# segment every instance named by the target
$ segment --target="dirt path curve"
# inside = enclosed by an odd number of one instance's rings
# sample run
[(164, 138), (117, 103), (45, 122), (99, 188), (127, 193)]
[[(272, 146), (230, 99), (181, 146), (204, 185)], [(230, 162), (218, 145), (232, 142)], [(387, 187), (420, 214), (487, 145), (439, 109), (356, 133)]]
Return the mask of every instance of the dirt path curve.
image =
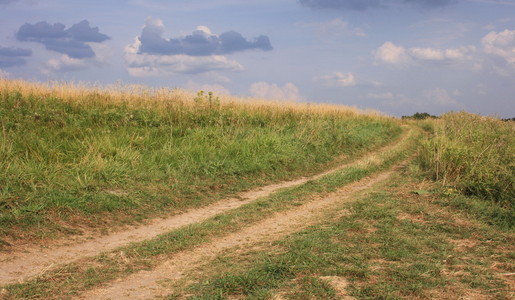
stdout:
[(28, 279), (42, 274), (59, 265), (70, 263), (85, 257), (94, 256), (127, 244), (151, 239), (159, 235), (181, 227), (200, 222), (219, 214), (251, 202), (259, 198), (267, 196), (280, 189), (299, 185), (355, 164), (374, 158), (378, 154), (394, 147), (408, 138), (412, 130), (405, 130), (402, 137), (394, 142), (355, 161), (337, 167), (311, 177), (305, 177), (295, 180), (270, 185), (243, 193), (237, 198), (222, 200), (202, 208), (192, 209), (181, 214), (165, 218), (151, 220), (147, 225), (132, 227), (127, 230), (115, 232), (93, 239), (74, 242), (70, 245), (57, 246), (45, 248), (37, 247), (24, 249), (16, 253), (0, 253), (0, 286), (15, 283), (20, 283)]
[(334, 213), (342, 203), (352, 201), (356, 194), (367, 189), (389, 178), (401, 164), (389, 170), (385, 171), (346, 186), (326, 197), (315, 200), (288, 211), (275, 214), (269, 218), (236, 232), (197, 247), (192, 250), (183, 251), (178, 253), (172, 258), (164, 262), (158, 267), (150, 271), (141, 271), (119, 281), (112, 283), (104, 288), (88, 291), (76, 299), (149, 299), (166, 296), (173, 293), (173, 289), (161, 283), (169, 281), (176, 281), (182, 278), (184, 274), (207, 263), (224, 250), (238, 247), (243, 249), (256, 248), (252, 245), (272, 242), (319, 222), (330, 212)]

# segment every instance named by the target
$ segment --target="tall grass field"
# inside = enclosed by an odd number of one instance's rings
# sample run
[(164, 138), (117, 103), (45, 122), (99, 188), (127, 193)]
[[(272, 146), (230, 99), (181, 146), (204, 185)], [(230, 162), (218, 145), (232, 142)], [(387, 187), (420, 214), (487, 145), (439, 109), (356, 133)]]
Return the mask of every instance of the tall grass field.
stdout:
[(96, 88), (67, 84), (41, 84), (14, 80), (0, 79), (0, 245), (20, 239), (49, 238), (63, 234), (81, 233), (80, 228), (107, 228), (114, 225), (176, 212), (186, 208), (204, 205), (231, 194), (270, 182), (312, 174), (336, 163), (379, 147), (395, 139), (401, 131), (398, 121), (375, 113), (363, 113), (351, 107), (262, 101), (218, 96), (208, 93), (192, 94), (181, 90), (155, 89), (139, 86), (117, 86)]
[(444, 185), (468, 195), (476, 196), (490, 201), (507, 209), (514, 209), (515, 203), (515, 122), (510, 121), (506, 122), (498, 119), (476, 115), (464, 112), (445, 113), (440, 119), (426, 123), (426, 128), (432, 128), (433, 134), (422, 143), (422, 153), (420, 157), (421, 165), (433, 179), (440, 180)]

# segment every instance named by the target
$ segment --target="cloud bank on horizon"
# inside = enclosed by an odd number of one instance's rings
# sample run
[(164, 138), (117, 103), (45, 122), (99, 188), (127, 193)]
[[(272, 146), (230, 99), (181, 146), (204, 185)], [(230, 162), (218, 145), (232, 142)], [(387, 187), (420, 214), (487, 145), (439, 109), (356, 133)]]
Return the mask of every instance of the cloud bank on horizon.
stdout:
[(413, 47), (408, 49), (401, 45), (397, 45), (390, 41), (386, 42), (375, 51), (375, 59), (376, 63), (380, 63), (398, 66), (402, 67), (413, 66), (430, 63), (451, 66), (459, 66), (472, 71), (481, 71), (485, 69), (502, 76), (515, 76), (515, 30), (505, 30), (501, 32), (496, 32), (492, 31), (485, 35), (479, 42), (479, 46), (470, 45), (444, 49), (432, 48)]

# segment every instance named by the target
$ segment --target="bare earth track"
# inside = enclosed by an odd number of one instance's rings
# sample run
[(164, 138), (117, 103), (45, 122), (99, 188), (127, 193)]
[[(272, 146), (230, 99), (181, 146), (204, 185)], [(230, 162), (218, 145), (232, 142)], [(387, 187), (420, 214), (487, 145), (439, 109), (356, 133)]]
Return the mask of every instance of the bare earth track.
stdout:
[[(411, 135), (411, 130), (406, 130), (403, 136), (393, 143), (352, 162), (314, 176), (303, 178), (262, 187), (242, 194), (237, 198), (226, 199), (202, 208), (190, 210), (182, 214), (163, 219), (151, 220), (149, 224), (114, 233), (89, 240), (84, 240), (68, 245), (45, 248), (37, 247), (23, 249), (14, 253), (0, 253), (0, 286), (20, 282), (42, 274), (56, 266), (73, 262), (82, 258), (89, 257), (135, 242), (151, 239), (161, 234), (192, 224), (200, 222), (266, 196), (280, 189), (299, 185), (339, 170), (374, 159), (379, 154), (398, 146)], [(322, 211), (342, 201), (347, 201), (353, 193), (366, 189), (390, 176), (393, 171), (388, 171), (349, 185), (331, 196), (311, 202), (289, 211), (275, 215), (259, 223), (186, 252), (181, 252), (155, 270), (137, 273), (110, 286), (106, 289), (88, 292), (81, 297), (88, 299), (110, 298), (115, 299), (127, 298), (134, 299), (146, 298), (165, 294), (170, 292), (157, 284), (158, 280), (179, 278), (183, 272), (197, 265), (206, 257), (211, 257), (225, 249), (248, 244), (254, 244), (264, 240), (273, 241), (314, 223)]]
[(170, 288), (159, 283), (168, 280), (179, 280), (185, 272), (189, 271), (209, 261), (224, 250), (237, 247), (247, 248), (259, 243), (276, 241), (290, 234), (317, 223), (329, 211), (345, 202), (351, 201), (353, 196), (357, 193), (385, 180), (393, 174), (394, 170), (389, 170), (351, 184), (328, 196), (305, 204), (289, 211), (279, 213), (256, 224), (191, 250), (178, 253), (171, 259), (163, 263), (155, 269), (150, 271), (143, 271), (132, 275), (127, 278), (112, 284), (105, 288), (89, 291), (82, 295), (77, 299), (148, 299), (166, 296), (174, 291)]

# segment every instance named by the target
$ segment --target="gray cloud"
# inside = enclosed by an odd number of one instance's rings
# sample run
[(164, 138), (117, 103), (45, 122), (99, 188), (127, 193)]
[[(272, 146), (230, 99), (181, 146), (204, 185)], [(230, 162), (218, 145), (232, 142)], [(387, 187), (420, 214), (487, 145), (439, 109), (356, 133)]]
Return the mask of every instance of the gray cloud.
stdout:
[(76, 41), (87, 42), (94, 42), (99, 43), (104, 41), (110, 39), (107, 35), (100, 33), (98, 27), (90, 27), (89, 23), (86, 19), (80, 22), (71, 26), (67, 31), (73, 36)]
[(363, 11), (372, 8), (387, 7), (394, 3), (409, 4), (415, 5), (424, 8), (434, 8), (446, 6), (456, 2), (459, 0), (299, 0), (299, 3), (310, 8), (315, 9), (351, 10)]
[(0, 56), (16, 57), (17, 56), (30, 56), (32, 55), (32, 51), (30, 49), (26, 49), (10, 47), (1, 47), (0, 45)]
[(213, 34), (205, 27), (200, 27), (191, 34), (184, 37), (167, 39), (163, 38), (163, 25), (147, 23), (143, 30), (139, 39), (141, 43), (139, 53), (163, 55), (176, 55), (183, 54), (191, 56), (223, 55), (246, 50), (257, 49), (268, 51), (273, 49), (267, 36), (262, 35), (251, 41), (247, 40), (239, 33), (235, 31), (231, 31), (225, 32), (218, 36)]
[(25, 41), (34, 42), (42, 44), (49, 50), (68, 55), (69, 57), (78, 59), (95, 57), (95, 54), (91, 47), (85, 43), (90, 42), (100, 43), (111, 38), (107, 35), (100, 33), (98, 27), (91, 27), (86, 19), (76, 24), (72, 25), (69, 29), (65, 29), (65, 25), (61, 23), (50, 24), (44, 21), (33, 24), (26, 23), (20, 27), (15, 37), (20, 41)]
[(17, 48), (11, 47), (0, 47), (0, 68), (4, 68), (24, 65), (27, 61), (22, 57), (28, 57), (32, 55), (32, 51), (28, 49)]

